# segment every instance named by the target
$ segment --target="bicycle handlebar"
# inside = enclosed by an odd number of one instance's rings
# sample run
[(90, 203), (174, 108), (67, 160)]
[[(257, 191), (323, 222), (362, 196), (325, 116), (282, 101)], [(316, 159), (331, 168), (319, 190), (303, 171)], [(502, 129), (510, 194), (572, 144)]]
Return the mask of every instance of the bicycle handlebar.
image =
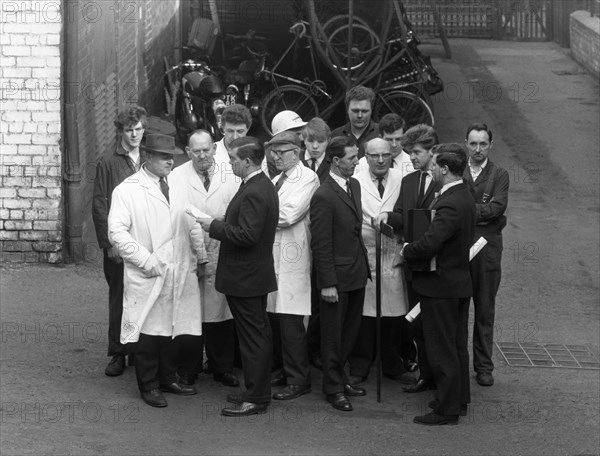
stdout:
[(177, 64), (165, 72), (167, 74), (175, 70), (178, 70), (182, 68), (190, 68), (194, 70), (198, 69), (202, 69), (208, 73), (213, 74), (213, 71), (203, 63), (199, 63), (191, 61), (188, 61)]
[(267, 39), (266, 37), (258, 35), (256, 33), (254, 30), (250, 29), (246, 34), (242, 35), (229, 34), (225, 34), (225, 38), (228, 39), (239, 41), (254, 41), (252, 40), (261, 41), (266, 41)]

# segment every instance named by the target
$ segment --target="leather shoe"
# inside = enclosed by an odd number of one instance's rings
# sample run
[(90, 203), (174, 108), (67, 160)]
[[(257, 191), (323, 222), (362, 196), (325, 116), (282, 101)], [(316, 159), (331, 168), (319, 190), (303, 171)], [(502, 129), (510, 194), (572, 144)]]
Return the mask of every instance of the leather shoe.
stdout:
[(292, 384), (288, 385), (281, 391), (274, 393), (272, 397), (277, 400), (289, 400), (297, 398), (303, 395), (311, 392), (311, 385), (296, 385)]
[(408, 393), (419, 393), (427, 390), (431, 390), (435, 389), (435, 384), (434, 386), (433, 382), (427, 380), (419, 379), (415, 384), (404, 387), (403, 388), (404, 391)]
[(160, 390), (156, 388), (148, 391), (141, 391), (141, 396), (144, 402), (149, 405), (153, 407), (162, 408), (167, 406), (168, 404), (166, 400)]
[(286, 384), (286, 379), (285, 375), (281, 372), (280, 373), (275, 376), (276, 377), (271, 378), (270, 383), (271, 386), (285, 386)]
[(125, 369), (125, 355), (114, 355), (110, 361), (105, 369), (105, 375), (110, 376), (118, 376), (122, 375)]
[(268, 403), (260, 403), (242, 402), (242, 403), (232, 407), (223, 408), (220, 415), (234, 417), (250, 416), (250, 415), (266, 413), (268, 407)]
[(335, 409), (343, 411), (352, 411), (353, 408), (349, 400), (344, 393), (336, 393), (327, 395), (326, 398), (327, 400)]
[(311, 365), (320, 370), (322, 370), (323, 366), (323, 364), (320, 356), (311, 357), (309, 361)]
[(478, 372), (476, 376), (477, 383), (482, 386), (491, 386), (494, 384), (494, 380), (493, 376), (491, 372)]
[(178, 383), (185, 386), (192, 386), (194, 385), (197, 378), (197, 375), (191, 374), (183, 374), (178, 376)]
[(236, 375), (232, 373), (228, 372), (229, 373), (217, 373), (213, 374), (213, 378), (215, 381), (219, 381), (225, 386), (232, 387), (236, 387), (240, 385), (239, 381)]
[(458, 424), (458, 415), (439, 415), (433, 412), (427, 413), (429, 414), (414, 417), (413, 422), (419, 424), (431, 426), (442, 425), (454, 425)]
[(235, 404), (240, 405), (244, 402), (243, 395), (240, 393), (230, 393), (232, 394), (228, 394), (226, 398), (227, 402), (228, 402)]
[[(429, 408), (434, 410), (438, 408), (439, 404), (439, 399), (436, 398), (428, 402), (428, 406)], [(460, 410), (459, 415), (462, 416), (467, 416), (467, 412), (468, 408), (467, 404), (461, 404), (460, 406)]]
[(160, 391), (167, 392), (179, 395), (184, 395), (184, 396), (197, 394), (197, 390), (192, 386), (182, 385), (178, 383), (174, 382), (167, 385), (160, 385)]
[(345, 395), (355, 397), (361, 396), (365, 396), (367, 393), (365, 389), (364, 388), (349, 384), (345, 385), (344, 386), (344, 391)]
[(404, 361), (404, 368), (409, 372), (415, 372), (418, 368), (418, 364), (416, 361), (412, 360), (407, 360), (409, 361)]

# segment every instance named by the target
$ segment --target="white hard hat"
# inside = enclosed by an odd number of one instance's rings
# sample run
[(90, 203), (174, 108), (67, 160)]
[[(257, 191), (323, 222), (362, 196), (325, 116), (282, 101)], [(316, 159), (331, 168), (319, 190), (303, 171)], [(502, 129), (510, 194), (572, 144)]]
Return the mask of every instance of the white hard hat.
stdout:
[(300, 116), (294, 111), (286, 110), (280, 112), (274, 116), (271, 125), (271, 129), (273, 136), (281, 132), (305, 126), (308, 122), (304, 122)]

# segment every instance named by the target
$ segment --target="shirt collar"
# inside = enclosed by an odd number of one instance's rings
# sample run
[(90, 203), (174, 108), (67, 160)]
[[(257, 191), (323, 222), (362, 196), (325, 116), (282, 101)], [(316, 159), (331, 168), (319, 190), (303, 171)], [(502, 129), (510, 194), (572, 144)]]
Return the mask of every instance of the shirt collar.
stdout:
[(463, 183), (462, 179), (459, 179), (459, 180), (446, 184), (441, 188), (439, 193), (440, 195), (442, 194), (450, 188)]
[(346, 190), (346, 188), (347, 180), (330, 171), (330, 175), (334, 180), (337, 184), (345, 190)]
[(249, 174), (243, 179), (243, 183), (247, 183), (251, 178), (259, 174), (260, 173), (262, 173), (262, 169), (259, 169)]

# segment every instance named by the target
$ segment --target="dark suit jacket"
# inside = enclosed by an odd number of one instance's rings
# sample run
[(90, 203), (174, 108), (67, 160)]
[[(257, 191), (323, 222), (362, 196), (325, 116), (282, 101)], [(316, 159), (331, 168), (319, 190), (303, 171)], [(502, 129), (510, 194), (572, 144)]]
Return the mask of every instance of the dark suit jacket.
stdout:
[(432, 181), (426, 191), (423, 200), (419, 206), (418, 201), (418, 196), (421, 172), (418, 170), (405, 176), (402, 180), (399, 196), (394, 207), (393, 212), (388, 212), (388, 224), (404, 237), (404, 222), (408, 217), (408, 210), (418, 208), (427, 209), (433, 200), (435, 192), (439, 192), (442, 186), (438, 183)]
[[(509, 175), (507, 171), (497, 166), (489, 160), (487, 164), (475, 181), (473, 182), (469, 167), (466, 168), (463, 178), (476, 202), (476, 238), (487, 233), (500, 233), (506, 225), (506, 216), (504, 215), (508, 203)], [(490, 194), (485, 194), (488, 190)]]
[(313, 262), (317, 275), (317, 289), (336, 286), (339, 292), (345, 292), (359, 289), (365, 287), (367, 280), (370, 276), (367, 253), (362, 237), (362, 216), (360, 184), (353, 177), (349, 180), (353, 199), (336, 183), (332, 177), (328, 176), (316, 191), (311, 200), (310, 208), (311, 232), (311, 247), (313, 255)]
[[(325, 156), (321, 163), (315, 172), (319, 178), (321, 185), (325, 179), (329, 176), (330, 168), (330, 161)], [(310, 162), (311, 158), (309, 154), (305, 152), (304, 158), (301, 161), (305, 166), (310, 168)]]
[(410, 259), (430, 259), (436, 255), (436, 271), (428, 272), (412, 271), (412, 281), (414, 290), (422, 296), (437, 298), (464, 298), (472, 296), (472, 285), (469, 266), (469, 250), (473, 242), (475, 223), (475, 202), (466, 185), (462, 182), (445, 191), (434, 203), (432, 209), (436, 210), (434, 218), (427, 232), (418, 240), (407, 245), (404, 249), (404, 256), (410, 265)]
[(221, 242), (215, 281), (216, 290), (226, 295), (241, 297), (250, 297), (261, 296), (277, 289), (272, 251), (279, 213), (279, 205), (277, 193), (273, 184), (264, 173), (260, 173), (247, 181), (233, 197), (227, 209), (224, 221), (214, 220), (210, 225), (209, 236)]

